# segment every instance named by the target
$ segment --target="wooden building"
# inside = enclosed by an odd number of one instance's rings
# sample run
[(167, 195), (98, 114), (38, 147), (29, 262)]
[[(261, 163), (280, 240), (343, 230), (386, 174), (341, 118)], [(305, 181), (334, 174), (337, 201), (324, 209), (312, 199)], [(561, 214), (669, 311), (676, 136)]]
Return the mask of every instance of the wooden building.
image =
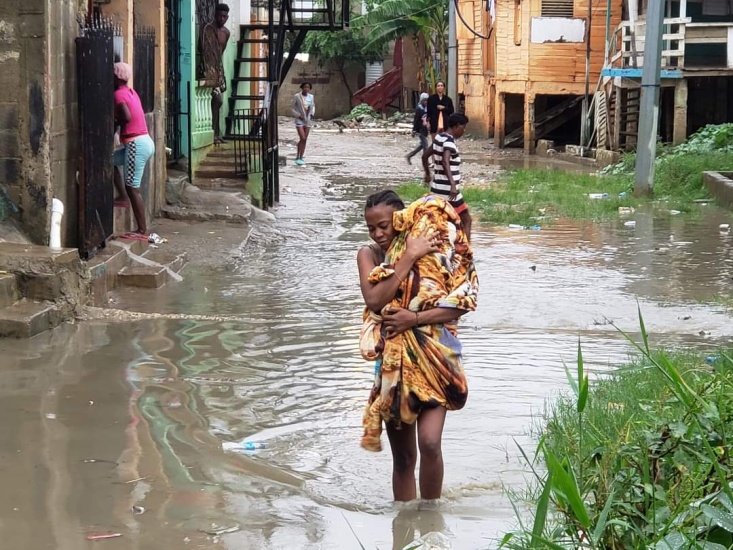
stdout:
[[(465, 96), (465, 111), (473, 123), (473, 131), (495, 136), (495, 144), (501, 146), (524, 145), (525, 150), (533, 153), (537, 139), (548, 137), (571, 143), (579, 143), (581, 123), (581, 104), (587, 85), (592, 94), (596, 89), (604, 66), (607, 38), (622, 21), (622, 0), (459, 0), (459, 10), (463, 19), (479, 34), (490, 35), (488, 40), (473, 33), (462, 21), (458, 21), (458, 91)], [(590, 53), (586, 50), (590, 40)]]
[[(553, 139), (559, 144), (578, 144), (612, 150), (635, 150), (638, 131), (639, 107), (648, 0), (592, 0), (589, 14), (589, 0), (459, 0), (459, 9), (468, 26), (458, 21), (458, 92), (465, 95), (465, 110), (472, 122), (474, 134), (493, 135), (498, 146), (522, 146), (532, 153), (539, 138)], [(659, 134), (663, 142), (680, 143), (704, 125), (733, 121), (733, 0), (659, 0), (665, 2)], [(583, 118), (582, 106), (587, 84), (590, 98), (587, 117)], [(585, 141), (581, 143), (581, 126), (586, 126)], [(490, 35), (488, 40), (477, 35)]]
[[(665, 142), (678, 144), (703, 126), (733, 121), (733, 0), (667, 0), (665, 7), (662, 60), (659, 136)], [(596, 126), (594, 133), (597, 147), (618, 150), (635, 150), (638, 130), (640, 86), (644, 50), (647, 6), (650, 0), (624, 0), (624, 19), (615, 29), (609, 43), (609, 60), (603, 70), (603, 83), (596, 96), (596, 102), (607, 116), (595, 117)]]

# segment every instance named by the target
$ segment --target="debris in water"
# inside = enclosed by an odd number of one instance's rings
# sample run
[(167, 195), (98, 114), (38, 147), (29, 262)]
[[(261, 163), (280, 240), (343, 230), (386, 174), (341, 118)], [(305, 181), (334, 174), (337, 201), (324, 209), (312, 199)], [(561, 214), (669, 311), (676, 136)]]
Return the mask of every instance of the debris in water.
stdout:
[(52, 413), (48, 413), (44, 416), (48, 419), (57, 419), (56, 414)]
[(525, 226), (517, 224), (509, 224), (508, 227), (509, 229), (516, 230), (524, 230), (525, 228)]
[(534, 225), (532, 225), (529, 229), (533, 231), (539, 231), (541, 230), (541, 226), (536, 224)]
[(635, 209), (632, 207), (619, 207), (618, 211), (619, 215), (630, 215), (634, 213)]
[(199, 531), (212, 536), (219, 536), (236, 532), (240, 530), (240, 526), (236, 525), (229, 527), (219, 527), (216, 523), (212, 523), (210, 529), (201, 529)]
[(720, 224), (719, 226), (719, 230), (722, 232), (729, 232), (730, 230), (730, 225), (728, 224)]
[(720, 357), (716, 356), (709, 356), (707, 357), (706, 358), (706, 363), (711, 365), (718, 361)]
[(263, 442), (258, 442), (248, 441), (244, 440), (239, 442), (223, 442), (222, 447), (223, 451), (254, 451), (264, 449), (268, 446)]
[(678, 317), (679, 320), (687, 321), (692, 319), (692, 316), (690, 315), (686, 315), (682, 317)]
[(136, 515), (140, 515), (144, 513), (145, 513), (145, 507), (136, 505), (132, 507), (133, 514)]
[(403, 548), (403, 550), (450, 550), (451, 548), (450, 540), (443, 534), (439, 532), (431, 532), (410, 543)]
[(636, 225), (636, 221), (632, 220), (631, 220), (624, 222), (624, 226), (627, 227), (635, 227)]
[(534, 272), (536, 272), (537, 267), (536, 265), (532, 265), (531, 267), (530, 265), (530, 269)]
[(87, 535), (87, 540), (92, 541), (102, 540), (115, 538), (122, 537), (122, 533), (114, 533), (98, 534), (92, 533)]

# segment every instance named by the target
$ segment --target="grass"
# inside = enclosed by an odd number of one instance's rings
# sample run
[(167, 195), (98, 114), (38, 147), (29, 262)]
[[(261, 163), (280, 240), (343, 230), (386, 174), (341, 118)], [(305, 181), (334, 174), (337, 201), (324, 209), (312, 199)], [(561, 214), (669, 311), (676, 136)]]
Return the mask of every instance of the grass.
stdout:
[(542, 470), (533, 464), (537, 482), (527, 493), (534, 508), (533, 523), (503, 537), (504, 548), (649, 548), (661, 550), (699, 548), (722, 550), (733, 547), (733, 381), (733, 362), (730, 350), (720, 350), (710, 358), (690, 353), (669, 353), (649, 350), (645, 329), (641, 319), (642, 343), (638, 344), (639, 358), (589, 387), (579, 345), (577, 374), (567, 374), (573, 392), (553, 402), (541, 430), (537, 454), (544, 462)]
[[(596, 221), (617, 218), (619, 207), (638, 207), (651, 204), (661, 209), (688, 212), (693, 210), (693, 200), (709, 197), (702, 180), (702, 172), (706, 170), (721, 171), (733, 170), (733, 154), (719, 151), (662, 156), (657, 162), (654, 199), (633, 197), (633, 154), (625, 155), (621, 163), (607, 174), (592, 175), (561, 172), (557, 170), (524, 169), (504, 173), (488, 187), (465, 187), (463, 195), (476, 217), (482, 221), (496, 225), (519, 224), (527, 227), (536, 224), (547, 225), (558, 219), (592, 220)], [(397, 191), (406, 200), (413, 200), (427, 192), (420, 182), (414, 181), (400, 186)], [(588, 195), (593, 193), (607, 193), (608, 197), (601, 200), (590, 199)]]

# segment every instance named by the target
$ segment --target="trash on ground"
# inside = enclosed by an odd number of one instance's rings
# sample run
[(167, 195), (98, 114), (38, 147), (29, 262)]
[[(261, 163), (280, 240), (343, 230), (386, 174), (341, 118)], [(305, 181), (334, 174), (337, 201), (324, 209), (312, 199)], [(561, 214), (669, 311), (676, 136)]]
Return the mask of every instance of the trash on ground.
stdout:
[(631, 220), (624, 222), (624, 226), (627, 227), (635, 227), (636, 225), (636, 221), (632, 220)]
[(532, 225), (529, 229), (533, 231), (539, 231), (541, 230), (541, 226), (536, 224), (534, 225)]
[(133, 514), (138, 515), (144, 514), (145, 512), (145, 507), (136, 505), (132, 507)]
[(91, 533), (86, 536), (87, 540), (92, 541), (102, 540), (115, 538), (122, 537), (122, 533), (107, 533), (103, 534), (97, 533)]
[(720, 224), (719, 227), (720, 231), (730, 231), (730, 225), (728, 224)]
[(720, 357), (716, 356), (709, 356), (707, 357), (706, 358), (706, 363), (711, 365), (718, 361)]
[(589, 195), (588, 193), (588, 198), (592, 200), (597, 200), (604, 199), (609, 197), (609, 193), (590, 193)]
[(450, 550), (451, 546), (450, 541), (447, 536), (439, 532), (431, 532), (406, 545), (402, 550)]
[(223, 451), (254, 451), (264, 449), (268, 446), (263, 442), (257, 442), (249, 441), (243, 440), (245, 441), (233, 442), (223, 442), (222, 447)]
[(531, 267), (530, 265), (530, 269), (535, 272), (536, 272), (537, 267), (536, 265), (532, 265)]
[(632, 207), (619, 207), (618, 210), (619, 215), (630, 215), (634, 213), (635, 209)]
[(628, 196), (628, 193), (626, 192), (620, 192), (618, 196), (620, 198), (624, 198)]
[(525, 226), (517, 224), (509, 224), (508, 227), (509, 229), (518, 230), (524, 230), (525, 228)]
[(55, 413), (48, 413), (44, 416), (48, 419), (56, 419), (57, 417)]
[(163, 244), (168, 242), (167, 239), (163, 238), (157, 234), (155, 233), (151, 233), (148, 237), (148, 242), (152, 244), (157, 244), (155, 245)]
[(673, 215), (677, 215), (681, 213), (679, 210), (673, 210), (675, 209), (671, 210), (670, 209), (670, 214)]

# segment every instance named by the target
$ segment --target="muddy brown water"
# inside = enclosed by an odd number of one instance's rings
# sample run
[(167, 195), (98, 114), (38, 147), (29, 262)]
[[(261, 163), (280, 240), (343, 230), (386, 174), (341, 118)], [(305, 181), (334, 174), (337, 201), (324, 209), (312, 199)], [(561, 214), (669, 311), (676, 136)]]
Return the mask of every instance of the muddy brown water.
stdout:
[[(563, 361), (572, 364), (580, 337), (588, 368), (599, 374), (627, 359), (630, 348), (608, 321), (634, 332), (638, 303), (656, 346), (684, 345), (706, 350), (733, 338), (733, 327), (726, 309), (710, 303), (730, 286), (733, 268), (729, 234), (719, 234), (718, 223), (730, 222), (730, 214), (708, 206), (692, 217), (637, 214), (637, 228), (626, 228), (621, 220), (606, 225), (562, 224), (536, 232), (480, 227), (473, 238), (482, 287), (479, 310), (465, 319), (461, 330), (471, 394), (465, 410), (448, 414), (444, 443), (446, 470), (444, 498), (440, 502), (394, 507), (390, 501), (390, 453), (370, 454), (359, 448), (361, 414), (371, 381), (371, 367), (359, 358), (357, 347), (361, 305), (354, 254), (367, 239), (359, 205), (364, 196), (386, 180), (345, 175), (343, 166), (332, 168), (329, 181), (315, 180), (312, 172), (289, 168), (277, 225), (254, 228), (244, 247), (219, 269), (193, 265), (184, 271), (184, 281), (158, 292), (140, 291), (120, 295), (116, 306), (125, 311), (189, 314), (190, 319), (153, 318), (131, 322), (90, 321), (67, 326), (29, 341), (4, 341), (0, 383), (0, 533), (3, 547), (34, 550), (208, 548), (251, 549), (399, 549), (422, 533), (442, 531), (457, 549), (489, 549), (516, 521), (503, 487), (522, 488), (528, 478), (514, 441), (532, 449), (531, 426), (543, 412), (547, 399), (566, 388)], [(222, 443), (246, 440), (264, 442), (267, 447), (253, 452), (224, 452)], [(123, 537), (91, 543), (84, 539), (90, 533), (120, 533)]]

